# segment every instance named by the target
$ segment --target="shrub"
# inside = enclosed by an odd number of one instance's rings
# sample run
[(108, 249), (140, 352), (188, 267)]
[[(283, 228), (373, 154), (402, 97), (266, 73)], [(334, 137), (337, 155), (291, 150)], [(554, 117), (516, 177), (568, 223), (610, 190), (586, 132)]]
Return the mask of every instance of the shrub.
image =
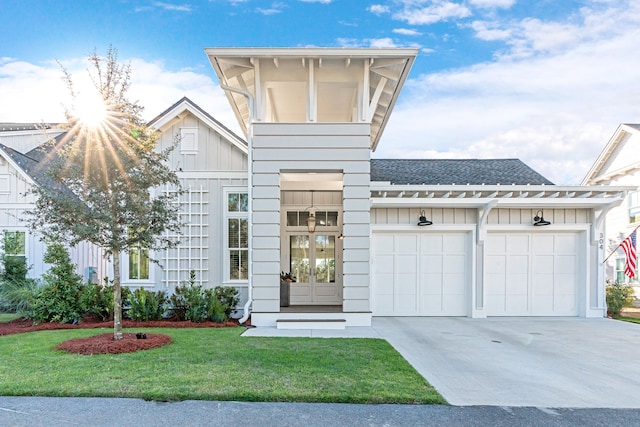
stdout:
[[(113, 286), (112, 282), (105, 276), (103, 284), (99, 284), (87, 283), (84, 287), (81, 297), (81, 305), (87, 314), (93, 315), (104, 321), (108, 321), (113, 320), (114, 298)], [(121, 287), (123, 305), (127, 305), (130, 293), (129, 288)]]
[(238, 291), (235, 287), (227, 286), (218, 286), (214, 288), (214, 292), (217, 300), (221, 303), (224, 308), (226, 320), (230, 318), (232, 313), (235, 309), (239, 302)]
[(606, 287), (606, 298), (607, 308), (610, 313), (615, 316), (618, 316), (623, 307), (632, 306), (634, 302), (634, 291), (630, 286), (622, 284), (614, 284)]
[(85, 310), (81, 303), (81, 298), (83, 287), (82, 278), (75, 272), (75, 268), (65, 247), (57, 242), (48, 246), (43, 259), (45, 263), (53, 264), (47, 273), (43, 274), (44, 286), (40, 291), (36, 300), (33, 305), (33, 319), (39, 322), (44, 321), (66, 323), (79, 321), (84, 316)]
[(133, 292), (129, 299), (130, 308), (128, 312), (128, 317), (133, 320), (146, 321), (162, 319), (165, 312), (168, 299), (165, 291), (152, 292), (141, 288)]
[(25, 278), (27, 279), (16, 281), (7, 281), (0, 283), (0, 311), (10, 312), (14, 312), (18, 314), (22, 317), (29, 318), (33, 317), (32, 307), (38, 296), (41, 287), (39, 282), (33, 279)]
[(176, 287), (174, 293), (170, 298), (170, 309), (173, 316), (180, 320), (189, 320), (193, 322), (201, 322), (207, 319), (207, 305), (205, 292), (201, 285), (196, 285), (196, 280), (195, 271), (191, 269), (189, 281), (180, 286)]
[(202, 286), (196, 284), (195, 271), (191, 270), (189, 281), (180, 286), (176, 287), (175, 292), (170, 298), (170, 309), (173, 315), (180, 320), (189, 320), (193, 322), (201, 322), (208, 319), (217, 322), (221, 323), (229, 319), (232, 313), (239, 301), (238, 292), (234, 287), (227, 287), (217, 286), (216, 288), (204, 290)]

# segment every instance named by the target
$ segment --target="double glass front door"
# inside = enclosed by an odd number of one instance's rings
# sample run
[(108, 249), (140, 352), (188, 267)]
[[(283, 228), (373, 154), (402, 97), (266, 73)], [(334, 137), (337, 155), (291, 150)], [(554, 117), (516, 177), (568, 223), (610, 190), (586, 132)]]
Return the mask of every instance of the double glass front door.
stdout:
[(326, 305), (337, 305), (342, 304), (342, 293), (341, 274), (336, 274), (337, 235), (333, 233), (319, 233), (315, 234), (303, 233), (289, 234), (289, 247), (290, 271), (298, 280), (290, 285), (290, 304), (295, 305), (309, 304)]

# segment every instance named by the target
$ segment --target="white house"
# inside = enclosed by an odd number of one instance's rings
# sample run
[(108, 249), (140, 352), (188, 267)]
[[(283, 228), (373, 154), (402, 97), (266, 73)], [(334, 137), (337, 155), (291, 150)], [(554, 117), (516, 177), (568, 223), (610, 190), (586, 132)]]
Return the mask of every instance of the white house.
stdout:
[[(601, 242), (605, 212), (622, 201), (629, 187), (555, 187), (541, 177), (524, 181), (506, 164), (487, 180), (475, 180), (462, 163), (452, 162), (448, 171), (436, 180), (426, 162), (395, 163), (395, 173), (377, 174), (384, 161), (371, 161), (370, 155), (380, 141), (385, 125), (418, 51), (411, 49), (229, 49), (205, 49), (248, 141), (249, 280), (248, 293), (253, 324), (304, 327), (311, 321), (340, 321), (347, 325), (369, 325), (373, 316), (605, 316), (604, 275), (599, 262), (605, 249)], [(291, 285), (291, 306), (281, 307), (278, 272), (292, 270), (299, 282)], [(307, 230), (306, 218), (315, 213), (316, 230), (312, 233)], [(336, 268), (327, 276), (327, 264)]]
[[(178, 134), (180, 141), (170, 160), (187, 191), (180, 201), (185, 225), (181, 247), (158, 255), (134, 250), (123, 261), (123, 284), (170, 290), (196, 272), (196, 280), (207, 286), (232, 285), (242, 291), (240, 312), (257, 326), (277, 326), (283, 328), (331, 328), (371, 324), (371, 316), (566, 316), (601, 317), (605, 315), (603, 255), (604, 214), (623, 201), (631, 186), (556, 186), (516, 159), (465, 160), (371, 159), (418, 51), (414, 49), (218, 48), (205, 50), (245, 136), (243, 140), (185, 97), (149, 123), (161, 132), (160, 147), (171, 145)], [(6, 159), (0, 176), (20, 176), (29, 185), (37, 183), (22, 164), (11, 160), (11, 148), (0, 146), (0, 157)], [(282, 294), (279, 274), (288, 271), (298, 279)], [(19, 199), (12, 183), (4, 194), (28, 206), (29, 200)], [(163, 268), (148, 263), (149, 254), (160, 260)], [(0, 211), (0, 230), (9, 221)], [(16, 151), (15, 158), (29, 153)]]
[(612, 208), (607, 216), (605, 238), (608, 258), (606, 264), (606, 278), (610, 282), (638, 284), (638, 272), (631, 281), (624, 275), (625, 263), (624, 252), (620, 249), (611, 254), (628, 235), (640, 225), (640, 193), (637, 188), (640, 184), (640, 124), (620, 124), (604, 148), (583, 180), (581, 185), (608, 186), (630, 186), (635, 188), (628, 193), (626, 202)]

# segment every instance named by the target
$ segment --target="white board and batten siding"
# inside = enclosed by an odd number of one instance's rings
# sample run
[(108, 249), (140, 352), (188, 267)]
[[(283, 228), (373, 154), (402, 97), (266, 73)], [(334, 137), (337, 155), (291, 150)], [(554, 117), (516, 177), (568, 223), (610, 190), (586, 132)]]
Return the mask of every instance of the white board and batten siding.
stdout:
[(163, 267), (155, 266), (149, 281), (130, 282), (131, 286), (147, 286), (172, 292), (178, 286), (189, 280), (190, 271), (196, 271), (196, 283), (208, 288), (223, 285), (235, 286), (239, 291), (242, 304), (247, 298), (247, 280), (229, 281), (226, 263), (227, 259), (225, 248), (226, 243), (224, 214), (226, 207), (226, 191), (247, 192), (247, 155), (233, 143), (206, 122), (201, 120), (189, 111), (182, 111), (178, 118), (167, 123), (161, 129), (159, 149), (165, 149), (172, 146), (176, 136), (181, 136), (176, 147), (170, 154), (169, 164), (176, 171), (185, 192), (180, 199), (181, 220), (184, 224), (178, 247), (156, 255)]

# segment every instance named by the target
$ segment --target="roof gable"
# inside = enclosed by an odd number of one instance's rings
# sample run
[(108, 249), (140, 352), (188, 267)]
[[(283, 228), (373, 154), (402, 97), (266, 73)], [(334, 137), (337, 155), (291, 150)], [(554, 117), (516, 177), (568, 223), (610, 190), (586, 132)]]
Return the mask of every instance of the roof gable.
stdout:
[(620, 124), (602, 151), (585, 177), (582, 182), (583, 185), (605, 184), (634, 171), (640, 169), (640, 124)]
[(371, 159), (371, 182), (389, 182), (396, 185), (526, 185), (553, 185), (553, 183), (535, 171), (518, 159)]
[(161, 130), (175, 120), (179, 119), (185, 112), (189, 112), (202, 121), (215, 131), (223, 136), (229, 141), (243, 152), (247, 154), (247, 145), (245, 141), (210, 115), (187, 97), (184, 97), (178, 101), (149, 122), (148, 126)]

